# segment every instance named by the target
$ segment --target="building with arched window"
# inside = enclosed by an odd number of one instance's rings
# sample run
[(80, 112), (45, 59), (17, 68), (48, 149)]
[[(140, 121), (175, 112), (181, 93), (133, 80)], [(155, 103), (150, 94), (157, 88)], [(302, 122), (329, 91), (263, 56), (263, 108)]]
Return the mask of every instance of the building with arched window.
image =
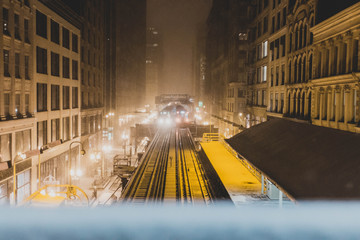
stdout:
[(360, 116), (359, 109), (359, 99), (360, 63), (359, 58), (360, 54), (359, 50), (360, 30), (360, 3), (357, 3), (311, 28), (311, 31), (314, 35), (314, 43), (312, 47), (315, 62), (314, 67), (314, 77), (310, 82), (314, 98), (311, 117), (312, 123), (317, 125), (355, 132), (360, 132), (359, 123)]

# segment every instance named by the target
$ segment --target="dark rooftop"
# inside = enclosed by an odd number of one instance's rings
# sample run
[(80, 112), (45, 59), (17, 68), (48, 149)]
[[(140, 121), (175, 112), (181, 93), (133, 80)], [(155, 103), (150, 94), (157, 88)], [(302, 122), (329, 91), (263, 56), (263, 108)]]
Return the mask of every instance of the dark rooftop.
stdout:
[(360, 199), (360, 134), (353, 133), (302, 123), (295, 122), (283, 119), (272, 119), (270, 121), (257, 125), (238, 134), (227, 141), (236, 151), (256, 167), (267, 175), (296, 200), (315, 199)]

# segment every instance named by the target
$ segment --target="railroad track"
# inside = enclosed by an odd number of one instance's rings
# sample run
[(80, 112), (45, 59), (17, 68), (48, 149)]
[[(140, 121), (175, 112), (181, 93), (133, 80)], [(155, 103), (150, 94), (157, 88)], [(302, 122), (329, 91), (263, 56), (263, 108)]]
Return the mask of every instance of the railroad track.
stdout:
[(158, 131), (145, 154), (142, 157), (140, 165), (130, 180), (122, 194), (122, 202), (133, 204), (153, 204), (172, 203), (184, 205), (208, 205), (212, 204), (211, 196), (204, 172), (201, 166), (195, 151), (195, 146), (189, 130), (185, 129), (174, 128), (167, 131)]

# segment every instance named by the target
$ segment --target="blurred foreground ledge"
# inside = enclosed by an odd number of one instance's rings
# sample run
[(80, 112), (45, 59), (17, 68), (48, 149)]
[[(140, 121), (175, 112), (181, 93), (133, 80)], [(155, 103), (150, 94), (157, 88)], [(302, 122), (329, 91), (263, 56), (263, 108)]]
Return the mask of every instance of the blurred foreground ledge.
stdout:
[(250, 206), (236, 208), (227, 206), (204, 208), (164, 206), (160, 207), (126, 207), (122, 206), (105, 208), (58, 208), (54, 209), (44, 208), (0, 208), (0, 239), (146, 239), (357, 239), (360, 235), (360, 222), (357, 218), (360, 214), (360, 201), (358, 202), (304, 202), (300, 204), (285, 208)]

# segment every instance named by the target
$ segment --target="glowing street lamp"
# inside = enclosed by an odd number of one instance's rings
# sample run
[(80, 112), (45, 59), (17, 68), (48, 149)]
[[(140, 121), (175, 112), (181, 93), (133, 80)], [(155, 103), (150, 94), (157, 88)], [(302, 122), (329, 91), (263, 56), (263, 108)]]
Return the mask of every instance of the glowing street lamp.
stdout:
[(82, 170), (79, 169), (79, 170), (74, 171), (71, 167), (71, 160), (72, 162), (71, 155), (71, 148), (72, 144), (78, 143), (79, 145), (80, 143), (82, 150), (81, 148), (80, 154), (83, 155), (86, 153), (84, 149), (83, 151), (83, 146), (81, 142), (79, 141), (75, 141), (71, 143), (70, 142), (69, 149), (69, 185), (71, 185), (72, 176), (73, 177), (81, 177), (82, 175)]

